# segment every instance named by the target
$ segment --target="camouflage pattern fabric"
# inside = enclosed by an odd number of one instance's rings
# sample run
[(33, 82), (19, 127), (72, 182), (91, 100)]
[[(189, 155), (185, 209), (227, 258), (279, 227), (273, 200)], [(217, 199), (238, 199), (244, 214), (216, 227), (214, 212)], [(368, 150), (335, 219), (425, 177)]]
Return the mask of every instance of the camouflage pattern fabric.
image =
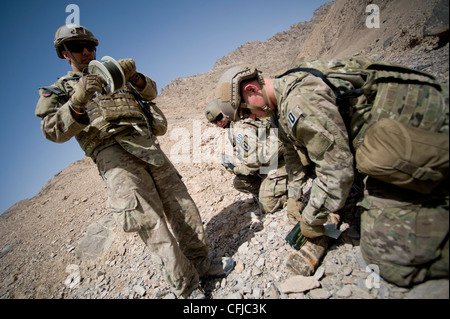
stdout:
[(233, 181), (234, 188), (239, 191), (252, 194), (256, 199), (257, 197), (261, 210), (265, 213), (273, 213), (277, 210), (282, 209), (287, 200), (287, 192), (288, 176), (284, 162), (279, 163), (279, 167), (277, 170), (273, 171), (268, 174), (236, 175)]
[(366, 184), (365, 195), (360, 204), (365, 210), (361, 216), (361, 251), (365, 260), (368, 264), (374, 264), (378, 266), (382, 277), (401, 286), (409, 286), (431, 278), (448, 278), (449, 264), (449, 240), (448, 236), (449, 228), (448, 216), (449, 212), (449, 198), (444, 189), (437, 190), (433, 196), (421, 195), (368, 177)]
[[(46, 138), (57, 143), (64, 143), (74, 136), (87, 156), (92, 157), (95, 161), (95, 153), (116, 142), (110, 138), (125, 130), (134, 131), (138, 128), (150, 129), (148, 120), (143, 114), (130, 92), (126, 90), (116, 92), (111, 96), (99, 95), (89, 101), (86, 107), (87, 114), (75, 119), (70, 109), (69, 100), (74, 92), (74, 88), (83, 74), (82, 73), (68, 72), (69, 73), (50, 86), (39, 89), (39, 99), (36, 107), (35, 114), (42, 119), (41, 128)], [(147, 85), (139, 92), (145, 99), (152, 100), (157, 96), (156, 83), (145, 75)], [(128, 101), (134, 101), (131, 106), (127, 106)], [(115, 111), (119, 109), (123, 110), (119, 113)]]
[[(87, 113), (82, 116), (75, 118), (70, 108), (69, 100), (79, 79), (82, 74), (70, 72), (52, 85), (39, 90), (40, 96), (35, 113), (41, 119), (41, 128), (46, 138), (54, 142), (61, 143), (75, 137), (86, 154), (95, 161), (107, 187), (109, 205), (118, 223), (125, 232), (137, 232), (144, 242), (159, 260), (166, 279), (175, 294), (179, 296), (186, 296), (199, 285), (199, 277), (205, 275), (210, 265), (206, 237), (198, 210), (176, 170), (160, 148), (157, 138), (153, 135), (147, 120), (141, 113), (133, 96), (125, 90), (106, 96), (98, 95), (86, 104)], [(147, 85), (139, 92), (146, 100), (153, 100), (157, 94), (155, 82), (145, 76)]]
[(259, 201), (263, 212), (269, 213), (273, 213), (278, 210), (282, 209), (287, 201), (287, 193), (288, 175), (285, 166), (284, 161), (279, 161), (279, 167), (276, 171), (272, 171), (268, 174), (263, 177), (259, 191)]
[(261, 184), (262, 180), (261, 176), (257, 174), (247, 175), (238, 174), (234, 177), (233, 182), (233, 187), (240, 192), (252, 194), (254, 197), (258, 198), (259, 196), (259, 191)]
[[(270, 119), (265, 118), (254, 120), (248, 119), (237, 122), (232, 122), (229, 132), (229, 138), (234, 148), (236, 156), (241, 162), (235, 166), (233, 173), (236, 175), (233, 182), (234, 187), (239, 191), (249, 193), (258, 199), (259, 204), (263, 212), (270, 213), (282, 208), (287, 199), (287, 181), (288, 175), (286, 171), (283, 155), (283, 144), (278, 140), (273, 144), (270, 143), (271, 134), (278, 134), (277, 130), (271, 131), (272, 128)], [(261, 170), (262, 167), (267, 167), (275, 162), (275, 166), (267, 172)], [(262, 150), (261, 143), (265, 143), (266, 150)], [(260, 153), (262, 151), (267, 152), (262, 157)], [(265, 137), (263, 141), (259, 139)]]
[[(161, 267), (168, 283), (176, 294), (180, 295), (198, 284), (199, 277), (205, 274), (209, 268), (208, 247), (205, 234), (199, 213), (183, 182), (172, 164), (164, 157), (164, 163), (159, 167), (151, 165), (130, 154), (117, 144), (103, 150), (97, 155), (98, 169), (107, 186), (109, 205), (118, 223), (125, 232), (137, 232), (153, 254), (159, 258)], [(169, 223), (173, 233), (169, 229), (165, 219)]]
[[(352, 110), (351, 124), (349, 137), (341, 115), (336, 106), (335, 94), (321, 79), (306, 72), (284, 75), (273, 82), (278, 105), (277, 113), (274, 120), (285, 135), (285, 159), (290, 178), (296, 179), (298, 186), (289, 186), (289, 198), (300, 198), (304, 195), (299, 186), (311, 170), (318, 175), (314, 178), (309, 201), (302, 213), (303, 220), (312, 225), (319, 225), (325, 223), (327, 214), (337, 211), (344, 205), (355, 178), (353, 152), (348, 141), (352, 139), (354, 148), (362, 141), (369, 122), (385, 117), (399, 120), (404, 124), (448, 134), (448, 85), (437, 87), (434, 81), (429, 87), (419, 87), (412, 84), (403, 84), (399, 86), (400, 90), (396, 94), (395, 85), (381, 85), (382, 94), (370, 101), (364, 96), (358, 99), (359, 106)], [(379, 266), (382, 277), (394, 283), (405, 286), (420, 282), (428, 278), (448, 277), (448, 179), (440, 190), (427, 197), (420, 197), (416, 192), (400, 189), (394, 186), (368, 178), (365, 182), (365, 192), (360, 204), (365, 210), (362, 216), (362, 229), (361, 248), (366, 261)], [(337, 76), (331, 80), (334, 85), (345, 91), (363, 83), (353, 78), (351, 82), (343, 80)], [(322, 61), (323, 66), (335, 66), (333, 77), (340, 72), (339, 63)], [(356, 69), (365, 63), (354, 60)], [(304, 66), (318, 67), (316, 63)]]
[[(289, 75), (274, 81), (274, 88), (278, 103), (278, 126), (287, 136), (285, 159), (288, 169), (300, 182), (306, 178), (306, 170), (315, 168), (316, 177), (313, 182), (310, 199), (303, 211), (302, 216), (309, 225), (322, 225), (326, 220), (329, 213), (339, 210), (344, 204), (352, 185), (354, 176), (353, 165), (353, 155), (350, 150), (346, 128), (344, 123), (334, 103), (333, 94), (328, 86), (319, 78), (312, 76), (307, 76), (303, 81), (299, 82), (297, 76)], [(312, 164), (302, 163), (301, 159), (305, 153)], [(300, 190), (296, 188), (296, 193), (288, 196), (301, 196)]]

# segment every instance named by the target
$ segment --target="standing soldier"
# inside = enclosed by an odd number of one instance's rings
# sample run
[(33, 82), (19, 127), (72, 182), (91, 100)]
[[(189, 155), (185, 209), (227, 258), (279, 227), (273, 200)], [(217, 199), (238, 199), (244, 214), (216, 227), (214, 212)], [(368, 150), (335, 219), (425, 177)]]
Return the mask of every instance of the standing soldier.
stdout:
[[(245, 111), (257, 117), (271, 116), (276, 126), (286, 134), (286, 168), (298, 171), (314, 170), (315, 174), (308, 203), (304, 208), (300, 204), (297, 211), (289, 211), (300, 223), (302, 234), (308, 238), (322, 238), (325, 233), (324, 225), (328, 216), (342, 208), (357, 176), (364, 178), (364, 193), (359, 203), (364, 210), (361, 219), (361, 251), (366, 262), (378, 265), (382, 277), (401, 286), (407, 286), (422, 282), (430, 278), (448, 278), (449, 266), (448, 212), (449, 204), (448, 181), (448, 156), (449, 130), (448, 85), (440, 84), (431, 75), (399, 66), (357, 58), (348, 58), (335, 61), (317, 61), (304, 64), (274, 79), (263, 78), (260, 72), (250, 64), (233, 67), (223, 74), (218, 83), (217, 92), (223, 114), (237, 121)], [(300, 199), (303, 194), (289, 194), (290, 200)], [(302, 268), (291, 259), (291, 268)], [(359, 173), (354, 171), (354, 157)]]
[[(175, 168), (160, 148), (156, 135), (164, 134), (166, 129), (148, 126), (149, 121), (131, 90), (139, 92), (143, 99), (150, 101), (156, 97), (157, 91), (155, 82), (143, 74), (136, 72), (135, 62), (131, 59), (118, 60), (118, 63), (122, 69), (129, 86), (110, 95), (102, 94), (104, 79), (99, 76), (87, 73), (88, 64), (94, 60), (98, 41), (89, 30), (81, 26), (69, 26), (65, 25), (57, 30), (54, 41), (56, 52), (59, 58), (68, 60), (73, 70), (50, 86), (39, 89), (40, 96), (35, 113), (41, 119), (41, 128), (46, 138), (57, 143), (64, 143), (74, 136), (88, 157), (92, 158), (105, 182), (107, 187), (109, 205), (118, 223), (125, 232), (137, 232), (143, 241), (158, 258), (166, 279), (175, 294), (180, 297), (190, 298), (205, 297), (199, 286), (199, 278), (208, 272), (210, 265), (206, 237), (198, 210)], [(173, 231), (169, 230), (166, 219)]]
[[(205, 107), (205, 115), (208, 121), (215, 124), (219, 127), (225, 128), (229, 128), (228, 135), (231, 144), (240, 163), (234, 164), (231, 155), (229, 160), (222, 157), (222, 165), (229, 171), (235, 175), (233, 182), (234, 188), (242, 192), (252, 194), (257, 201), (263, 213), (272, 213), (278, 210), (282, 209), (287, 199), (287, 174), (283, 154), (283, 147), (277, 138), (273, 140), (272, 128), (270, 120), (266, 119), (251, 119), (249, 118), (239, 122), (230, 122), (221, 112), (218, 100), (213, 100)], [(274, 168), (269, 166), (275, 162)]]

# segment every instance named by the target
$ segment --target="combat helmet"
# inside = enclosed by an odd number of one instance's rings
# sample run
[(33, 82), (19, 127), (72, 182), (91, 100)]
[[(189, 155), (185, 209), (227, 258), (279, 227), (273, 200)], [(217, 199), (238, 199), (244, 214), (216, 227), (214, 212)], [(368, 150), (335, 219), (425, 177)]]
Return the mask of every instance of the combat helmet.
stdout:
[(82, 26), (76, 25), (62, 25), (56, 32), (54, 40), (54, 44), (57, 54), (59, 58), (64, 59), (64, 56), (62, 55), (62, 51), (66, 42), (75, 40), (82, 41), (88, 41), (93, 42), (97, 47), (99, 43), (97, 38), (95, 38), (91, 31), (86, 28)]
[(214, 99), (210, 102), (209, 102), (205, 108), (205, 115), (208, 121), (212, 123), (216, 121), (220, 114), (222, 114), (222, 112), (220, 106), (220, 100), (218, 99)]
[(241, 83), (247, 80), (257, 79), (261, 87), (264, 100), (266, 105), (262, 108), (268, 116), (272, 115), (273, 113), (268, 106), (268, 101), (266, 92), (264, 88), (264, 80), (260, 71), (250, 64), (244, 64), (232, 67), (221, 76), (218, 82), (216, 90), (216, 98), (223, 114), (233, 121), (236, 121), (240, 119), (240, 108), (249, 109), (261, 109), (261, 107), (254, 106), (243, 103), (241, 92)]

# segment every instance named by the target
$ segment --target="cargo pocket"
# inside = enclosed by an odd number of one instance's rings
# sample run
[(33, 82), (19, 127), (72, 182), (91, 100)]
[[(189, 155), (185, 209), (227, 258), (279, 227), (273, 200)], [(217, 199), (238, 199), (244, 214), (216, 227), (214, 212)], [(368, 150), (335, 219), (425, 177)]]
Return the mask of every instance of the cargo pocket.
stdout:
[(414, 226), (415, 212), (398, 208), (387, 208), (383, 210), (377, 209), (368, 210), (361, 215), (361, 248), (364, 252), (366, 256), (370, 257), (370, 262), (381, 263), (388, 263), (394, 265), (411, 266), (414, 259)]
[(322, 157), (327, 150), (333, 145), (334, 139), (332, 135), (316, 124), (310, 121), (304, 120), (297, 123), (296, 136), (301, 137), (308, 152), (312, 156), (316, 159)]
[(440, 257), (445, 240), (448, 236), (449, 229), (448, 210), (444, 207), (430, 208), (425, 207), (421, 208), (417, 215), (415, 222), (415, 234), (414, 257), (414, 263), (419, 264), (427, 263)]
[(277, 198), (287, 194), (287, 176), (275, 176), (270, 178), (273, 180), (274, 187), (273, 190), (274, 197), (276, 197)]
[(277, 210), (282, 208), (287, 199), (287, 181), (286, 176), (278, 176), (268, 176), (263, 182), (260, 189), (259, 198), (261, 204), (264, 212), (268, 213), (272, 213)]
[(126, 232), (137, 232), (145, 228), (146, 223), (144, 213), (138, 210), (139, 203), (134, 191), (128, 195), (119, 198), (113, 197), (108, 199), (110, 208), (113, 213), (114, 213), (114, 217), (119, 226)]

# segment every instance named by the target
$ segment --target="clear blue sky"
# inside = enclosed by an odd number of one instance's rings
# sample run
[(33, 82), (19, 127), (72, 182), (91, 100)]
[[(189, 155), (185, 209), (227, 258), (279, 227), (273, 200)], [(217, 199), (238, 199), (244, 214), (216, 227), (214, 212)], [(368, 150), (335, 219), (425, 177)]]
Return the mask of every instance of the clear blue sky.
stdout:
[(126, 1), (72, 0), (68, 1), (54, 0), (28, 1), (17, 0), (2, 3), (0, 14), (2, 48), (0, 55), (2, 78), (0, 87), (2, 112), (0, 130), (2, 153), (0, 157), (0, 214), (18, 201), (35, 196), (45, 184), (68, 165), (85, 157), (74, 138), (65, 144), (56, 144), (45, 139), (40, 129), (40, 120), (34, 114), (39, 87), (51, 85), (71, 68), (65, 60), (57, 58), (53, 43), (54, 34), (70, 14), (65, 8), (70, 4), (77, 4), (80, 10), (80, 24), (91, 30), (100, 42), (97, 52), (97, 58), (107, 55), (117, 59), (134, 57), (138, 70), (156, 80), (159, 90), (176, 78), (208, 72), (217, 60), (248, 41), (265, 41), (278, 32), (288, 30), (292, 24), (310, 20), (315, 9), (329, 0), (228, 0), (224, 1), (208, 0), (173, 1), (133, 0)]

